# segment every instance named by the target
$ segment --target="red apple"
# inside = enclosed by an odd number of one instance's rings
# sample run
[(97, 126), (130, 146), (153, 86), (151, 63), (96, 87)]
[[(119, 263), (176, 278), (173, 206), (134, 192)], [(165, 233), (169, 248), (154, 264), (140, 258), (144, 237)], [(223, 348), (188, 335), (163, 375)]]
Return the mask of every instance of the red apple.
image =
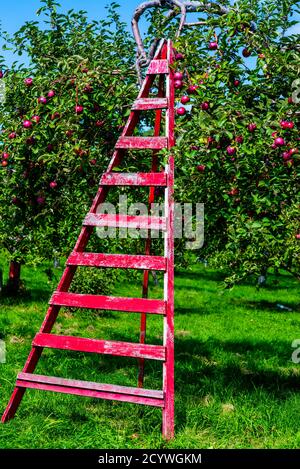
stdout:
[(209, 50), (214, 50), (218, 49), (218, 43), (214, 41), (212, 43), (211, 41), (208, 45)]
[(36, 201), (39, 205), (43, 205), (45, 202), (45, 198), (41, 196), (38, 196), (36, 199)]
[(55, 189), (57, 186), (57, 182), (56, 181), (52, 181), (53, 182), (50, 182), (49, 186), (51, 187), (49, 188)]
[(60, 113), (59, 112), (55, 112), (51, 115), (50, 119), (51, 117), (51, 120), (54, 120), (60, 118)]
[(254, 132), (256, 130), (257, 126), (255, 123), (251, 123), (248, 125), (248, 129), (250, 132)]
[(9, 158), (9, 154), (5, 152), (3, 154), (2, 152), (2, 157), (5, 161), (6, 160)]
[(188, 94), (195, 94), (197, 92), (198, 86), (196, 85), (190, 85), (187, 90)]
[(247, 58), (248, 57), (251, 55), (251, 51), (248, 50), (250, 49), (244, 48), (242, 51), (242, 53), (243, 57)]
[(236, 149), (234, 147), (230, 146), (229, 145), (226, 149), (228, 155), (232, 156), (233, 155), (236, 153)]
[(93, 159), (91, 159), (90, 162), (91, 165), (96, 165), (97, 161), (95, 158)]
[(55, 91), (53, 90), (51, 90), (49, 91), (47, 96), (50, 98), (54, 97), (55, 95)]
[(236, 142), (240, 144), (242, 144), (244, 140), (243, 136), (237, 136), (235, 139)]
[(200, 172), (204, 172), (206, 167), (204, 166), (206, 165), (201, 164), (197, 166), (197, 170)]
[(283, 138), (282, 137), (278, 137), (276, 138), (275, 138), (274, 142), (276, 146), (284, 146), (285, 144), (285, 142)]
[(67, 138), (68, 137), (72, 137), (72, 136), (74, 132), (73, 130), (67, 130), (66, 133)]
[(207, 102), (203, 102), (201, 105), (201, 109), (205, 111), (209, 110), (210, 106), (210, 103), (206, 101)]
[(31, 78), (27, 78), (24, 80), (24, 84), (28, 87), (30, 87), (33, 83), (33, 79)]
[(186, 113), (186, 109), (183, 107), (179, 107), (178, 109), (177, 107), (176, 113), (181, 116), (185, 115)]
[[(287, 127), (286, 128), (287, 122), (285, 120), (281, 120), (280, 123), (280, 125), (282, 129), (286, 129)], [(273, 132), (272, 135), (272, 137), (274, 133), (275, 135), (275, 132)]]
[(46, 104), (47, 103), (47, 99), (43, 96), (40, 96), (38, 99), (38, 103), (42, 104)]
[(291, 156), (295, 154), (298, 154), (299, 152), (298, 148), (293, 148), (289, 150), (289, 153)]
[(15, 139), (17, 136), (16, 132), (11, 132), (8, 136), (9, 139)]
[(291, 155), (290, 155), (289, 151), (285, 151), (282, 155), (284, 161), (287, 161), (291, 159)]
[(300, 233), (299, 233), (295, 235), (295, 238), (299, 240), (300, 240)]
[(6, 167), (8, 165), (8, 161), (7, 160), (3, 160), (1, 163), (3, 167)]
[(85, 86), (83, 90), (85, 93), (91, 93), (93, 92), (93, 88), (92, 86), (88, 84), (88, 85)]
[(28, 120), (24, 120), (26, 121), (23, 121), (23, 127), (26, 128), (31, 128), (32, 126), (32, 122)]
[(190, 100), (189, 96), (185, 95), (184, 94), (181, 98), (181, 103), (183, 104), (187, 104)]
[(82, 149), (79, 147), (75, 147), (73, 151), (75, 151), (73, 152), (81, 157), (85, 156), (88, 152), (87, 151)]
[(177, 80), (183, 80), (183, 73), (179, 72), (175, 72), (174, 75), (174, 79)]
[(239, 194), (239, 189), (237, 188), (233, 188), (227, 193), (230, 195), (234, 196)]
[(174, 84), (175, 89), (181, 89), (183, 86), (183, 84), (181, 80), (176, 80), (175, 79)]
[(184, 60), (184, 55), (181, 53), (176, 53), (175, 58), (176, 61)]
[(35, 114), (32, 118), (32, 122), (33, 121), (37, 123), (41, 122), (40, 121), (40, 116), (36, 115)]
[(103, 127), (103, 126), (105, 123), (105, 121), (103, 120), (97, 120), (95, 123), (96, 126), (99, 127)]
[(240, 84), (240, 80), (236, 79), (235, 79), (233, 83), (235, 87), (238, 87)]
[(82, 113), (84, 109), (83, 106), (79, 105), (76, 105), (75, 107), (75, 111), (77, 114), (81, 114)]
[(34, 137), (32, 136), (26, 139), (26, 144), (29, 145), (34, 145), (35, 141)]

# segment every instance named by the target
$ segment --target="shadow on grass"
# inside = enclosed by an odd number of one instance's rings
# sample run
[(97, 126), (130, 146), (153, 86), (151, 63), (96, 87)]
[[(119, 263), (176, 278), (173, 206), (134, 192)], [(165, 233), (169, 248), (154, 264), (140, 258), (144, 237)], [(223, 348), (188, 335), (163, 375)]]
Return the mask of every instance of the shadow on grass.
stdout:
[[(291, 363), (292, 343), (281, 341), (268, 342), (232, 341), (209, 340), (204, 342), (188, 339), (181, 340), (177, 338), (175, 347), (176, 363), (176, 381), (183, 384), (180, 393), (189, 396), (189, 386), (195, 386), (201, 395), (203, 392), (203, 380), (206, 384), (204, 386), (210, 388), (210, 392), (214, 394), (217, 388), (232, 387), (236, 394), (240, 393), (256, 391), (258, 386), (274, 394), (279, 398), (285, 398), (285, 391), (300, 390), (300, 375), (289, 370), (287, 366)], [(263, 370), (263, 361), (277, 358), (279, 362), (274, 365), (274, 370)], [(231, 353), (234, 357), (227, 356), (227, 362), (220, 363), (220, 352)], [(194, 370), (187, 377), (187, 368)], [(209, 377), (209, 386), (206, 382)], [(247, 352), (251, 352), (251, 356)]]
[[(213, 395), (227, 387), (234, 388), (235, 394), (254, 391), (259, 386), (283, 399), (283, 391), (300, 389), (300, 376), (290, 368), (292, 348), (290, 342), (280, 341), (267, 342), (233, 341), (222, 341), (213, 339), (203, 342), (197, 340), (176, 338), (175, 347), (176, 381), (180, 398), (192, 397), (190, 387), (194, 387), (193, 396), (197, 391), (202, 396), (204, 387), (206, 393), (210, 391)], [(47, 351), (43, 361), (43, 367), (52, 369), (55, 363), (65, 363), (65, 370), (69, 368), (74, 379), (74, 373), (80, 378), (81, 373), (92, 370), (97, 372), (110, 374), (117, 370), (130, 367), (136, 367), (137, 359), (125, 357), (101, 356), (101, 358), (96, 354), (85, 354), (78, 352), (56, 350)], [(154, 379), (161, 368), (161, 363), (150, 360), (151, 365), (148, 370)], [(262, 370), (264, 361), (277, 359), (273, 370), (268, 369)], [(117, 340), (130, 341), (130, 336), (122, 334), (112, 338)], [(226, 359), (219, 358), (222, 353), (226, 354)], [(78, 366), (82, 360), (84, 358), (84, 367)], [(160, 341), (150, 340), (153, 345)]]
[(219, 294), (223, 294), (229, 291), (224, 289), (223, 289), (220, 284), (220, 287), (213, 286), (210, 288), (209, 284), (202, 285), (204, 284), (199, 282), (199, 286), (176, 285), (175, 290), (175, 295), (176, 297), (176, 292), (180, 290), (193, 291), (201, 294), (206, 293), (213, 294), (211, 295), (216, 296)]
[[(257, 405), (261, 401), (264, 406), (265, 402), (286, 401), (291, 397), (291, 392), (300, 392), (300, 373), (286, 366), (290, 363), (292, 349), (290, 343), (282, 341), (274, 342), (259, 342), (255, 343), (247, 341), (238, 342), (211, 340), (204, 342), (186, 339), (176, 339), (175, 346), (175, 395), (178, 400), (177, 413), (178, 428), (184, 428), (187, 424), (187, 415), (186, 411), (191, 401), (202, 406), (201, 401), (205, 402), (206, 396), (211, 396), (219, 402), (225, 402), (233, 397), (237, 399), (247, 397), (247, 402), (251, 402), (251, 394)], [(265, 360), (274, 358), (279, 360), (273, 365), (273, 369), (263, 369)], [(221, 351), (227, 354), (226, 359), (219, 358)], [(230, 357), (228, 353), (236, 355)], [(251, 352), (251, 356), (246, 353)]]
[(18, 304), (31, 305), (33, 301), (39, 302), (43, 302), (47, 303), (51, 296), (51, 289), (41, 289), (35, 288), (37, 289), (33, 289), (27, 290), (21, 294), (16, 296), (12, 295), (6, 295), (4, 294), (0, 296), (0, 305), (7, 306), (20, 305)]
[(209, 310), (205, 308), (205, 305), (199, 306), (201, 305), (194, 307), (183, 308), (185, 307), (176, 307), (175, 310), (175, 317), (180, 315), (191, 315), (195, 314), (203, 316), (206, 315), (210, 315), (214, 313), (214, 312), (219, 314), (221, 312), (217, 310), (213, 310), (210, 308)]
[[(207, 271), (204, 267), (202, 270), (193, 272), (194, 271), (175, 270), (175, 277), (196, 281), (213, 282), (220, 283), (224, 281), (228, 274), (223, 271), (215, 271), (207, 268)], [(260, 291), (275, 291), (287, 288), (291, 288), (290, 284), (291, 280), (295, 282), (295, 287), (296, 289), (299, 283), (291, 274), (285, 273), (281, 273), (278, 275), (272, 274), (268, 274), (266, 284), (260, 287)], [(238, 283), (238, 286), (250, 286), (254, 288), (257, 286), (257, 277), (251, 276)], [(183, 286), (179, 286), (181, 288), (189, 288), (185, 286)], [(178, 286), (176, 284), (176, 289)]]
[(229, 302), (238, 306), (242, 306), (245, 309), (256, 309), (264, 311), (268, 311), (276, 313), (283, 313), (289, 312), (276, 306), (280, 304), (292, 309), (292, 312), (300, 312), (300, 305), (292, 302), (288, 302), (284, 299), (277, 298), (276, 302), (270, 302), (266, 300), (249, 301), (241, 298), (238, 299), (230, 298)]
[[(285, 341), (261, 341), (257, 342), (245, 341), (223, 341), (214, 339), (203, 341), (185, 338), (176, 338), (175, 345), (175, 381), (176, 399), (178, 403), (176, 410), (177, 429), (184, 429), (187, 424), (188, 415), (187, 411), (192, 400), (193, 404), (202, 407), (201, 401), (207, 396), (211, 396), (218, 402), (226, 402), (232, 398), (241, 399), (248, 395), (247, 402), (251, 402), (251, 395), (257, 404), (277, 400), (284, 401), (290, 398), (291, 392), (300, 391), (300, 376), (288, 369), (291, 351), (291, 344)], [(57, 350), (47, 350), (36, 371), (41, 374), (130, 386), (136, 386), (138, 363), (136, 359), (88, 354)], [(146, 363), (145, 388), (160, 389), (161, 383), (162, 363), (148, 359)], [(86, 414), (70, 408), (71, 416), (75, 421), (87, 421)], [(263, 369), (265, 360), (276, 359), (272, 369)], [(115, 336), (115, 340), (129, 340), (128, 334)], [(262, 395), (256, 392), (261, 389)]]
[(183, 279), (189, 279), (194, 281), (198, 279), (200, 280), (204, 280), (208, 282), (212, 281), (217, 282), (221, 282), (222, 280), (223, 282), (226, 277), (226, 273), (209, 270), (199, 271), (195, 272), (191, 271), (187, 271), (175, 270), (175, 278), (177, 276)]

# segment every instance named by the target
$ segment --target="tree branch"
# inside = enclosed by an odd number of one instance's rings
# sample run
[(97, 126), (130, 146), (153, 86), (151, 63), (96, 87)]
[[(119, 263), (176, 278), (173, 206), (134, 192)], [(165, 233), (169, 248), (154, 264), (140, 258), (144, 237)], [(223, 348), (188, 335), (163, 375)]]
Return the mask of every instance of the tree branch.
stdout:
[(205, 25), (208, 23), (205, 21), (198, 21), (200, 22), (185, 23), (184, 26), (187, 27), (191, 27)]
[(181, 15), (178, 29), (175, 37), (179, 37), (184, 27), (190, 27), (204, 24), (206, 22), (186, 23), (186, 14), (192, 12), (208, 12), (219, 15), (226, 15), (229, 11), (227, 8), (217, 3), (213, 2), (204, 3), (200, 1), (184, 0), (149, 0), (140, 4), (135, 10), (131, 21), (133, 34), (137, 45), (137, 54), (136, 67), (140, 83), (141, 85), (141, 68), (147, 66), (154, 55), (158, 40), (156, 38), (151, 47), (149, 55), (146, 53), (140, 31), (139, 26), (139, 20), (146, 10), (153, 8), (169, 8), (170, 10), (166, 16), (166, 22), (170, 21), (179, 14)]
[(141, 65), (144, 60), (147, 64), (147, 55), (144, 47), (139, 28), (138, 23), (140, 18), (145, 11), (150, 8), (156, 8), (162, 6), (161, 0), (151, 0), (143, 3), (138, 6), (135, 11), (131, 22), (133, 34), (137, 45), (138, 60), (141, 59), (140, 65)]

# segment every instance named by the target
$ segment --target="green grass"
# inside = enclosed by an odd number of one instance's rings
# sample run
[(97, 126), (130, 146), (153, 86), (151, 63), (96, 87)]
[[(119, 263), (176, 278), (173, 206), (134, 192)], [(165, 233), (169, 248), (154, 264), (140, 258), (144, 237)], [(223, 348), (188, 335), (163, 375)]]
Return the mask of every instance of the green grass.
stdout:
[[(5, 425), (0, 425), (0, 448), (263, 448), (295, 448), (300, 446), (300, 366), (291, 362), (292, 341), (300, 336), (299, 283), (289, 276), (281, 276), (279, 284), (270, 276), (268, 287), (258, 291), (251, 285), (241, 285), (230, 291), (220, 290), (221, 273), (196, 265), (191, 270), (176, 272), (176, 438), (168, 444), (162, 441), (160, 432), (161, 410), (152, 408), (32, 390), (28, 390), (14, 420)], [(4, 410), (12, 391), (17, 373), (21, 370), (30, 349), (31, 340), (41, 325), (52, 289), (42, 269), (25, 268), (22, 273), (33, 296), (20, 300), (2, 299), (0, 314), (0, 333), (7, 346), (7, 364), (0, 364), (0, 382), (1, 386), (0, 409)], [(37, 369), (37, 373), (135, 386), (137, 373), (136, 360), (48, 350), (44, 354)], [(54, 331), (73, 335), (133, 341), (138, 339), (139, 317), (134, 314), (103, 313), (99, 314), (87, 311), (74, 312), (62, 311)], [(161, 388), (161, 365), (147, 361), (145, 386)], [(148, 343), (161, 344), (162, 318), (150, 318), (148, 325)], [(140, 295), (140, 288), (124, 280), (116, 291), (120, 295)], [(293, 307), (293, 312), (283, 312), (276, 309), (276, 302)], [(152, 287), (153, 297), (160, 297), (161, 287)]]

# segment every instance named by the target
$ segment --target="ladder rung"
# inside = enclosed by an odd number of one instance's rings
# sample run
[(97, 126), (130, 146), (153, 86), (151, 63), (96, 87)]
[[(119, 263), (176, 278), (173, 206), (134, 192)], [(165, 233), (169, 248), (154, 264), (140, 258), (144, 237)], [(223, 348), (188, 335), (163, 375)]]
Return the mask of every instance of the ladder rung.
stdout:
[(117, 149), (145, 149), (160, 150), (168, 147), (168, 141), (167, 137), (143, 137), (125, 136), (121, 136), (118, 140), (115, 147)]
[(132, 110), (149, 110), (162, 109), (166, 109), (168, 106), (168, 99), (166, 98), (140, 98), (135, 101), (133, 105)]
[(169, 68), (168, 61), (164, 59), (159, 59), (161, 60), (152, 60), (147, 71), (147, 75), (152, 74), (168, 74), (169, 72)]
[(83, 225), (87, 226), (104, 227), (145, 229), (158, 230), (166, 231), (166, 219), (163, 217), (159, 217), (135, 216), (119, 215), (103, 214), (99, 214), (89, 213), (84, 220)]
[(39, 375), (27, 373), (19, 373), (17, 379), (16, 386), (23, 388), (28, 388), (58, 392), (83, 396), (128, 402), (153, 406), (164, 407), (163, 391), (154, 390), (106, 384), (84, 381)]
[(110, 172), (108, 173), (104, 173), (100, 181), (100, 185), (119, 186), (154, 186), (158, 186), (165, 187), (167, 184), (167, 178), (165, 172), (153, 173), (124, 173)]
[(161, 300), (141, 298), (118, 297), (114, 297), (98, 295), (84, 294), (64, 292), (59, 292), (55, 291), (50, 300), (50, 305), (56, 305), (68, 307), (82, 308), (117, 311), (135, 312), (164, 315), (166, 308), (165, 301)]
[(127, 357), (151, 359), (165, 361), (165, 347), (161, 346), (135, 343), (99, 340), (88, 338), (84, 338), (69, 336), (58, 335), (43, 333), (38, 333), (35, 337), (32, 343), (33, 346), (52, 348), (73, 351), (102, 354)]
[(160, 271), (166, 271), (166, 258), (160, 256), (142, 255), (131, 255), (109, 254), (82, 252), (72, 252), (67, 261), (67, 265), (98, 267), (124, 268), (131, 269), (153, 270)]

